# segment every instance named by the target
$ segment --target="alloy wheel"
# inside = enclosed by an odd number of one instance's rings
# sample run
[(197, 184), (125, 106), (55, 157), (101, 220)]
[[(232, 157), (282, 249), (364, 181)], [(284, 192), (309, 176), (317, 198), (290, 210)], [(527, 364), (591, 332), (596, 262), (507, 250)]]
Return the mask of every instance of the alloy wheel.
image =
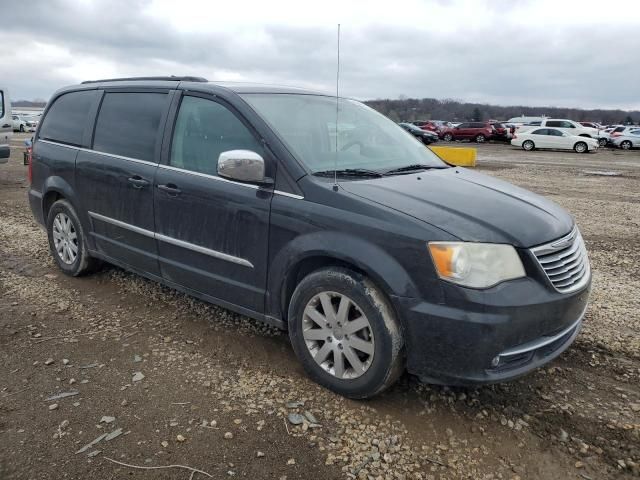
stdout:
[(355, 379), (364, 374), (370, 367), (374, 356), (375, 346), (373, 333), (370, 322), (360, 307), (350, 298), (345, 295), (335, 292), (321, 292), (313, 297), (307, 304), (303, 312), (302, 331), (303, 337), (308, 350), (315, 362), (328, 373), (339, 379)]
[(631, 147), (631, 142), (627, 141), (623, 141), (620, 146), (621, 146), (622, 149), (629, 150)]
[(53, 223), (53, 230), (52, 232), (55, 250), (62, 261), (66, 264), (70, 265), (74, 263), (78, 255), (78, 239), (76, 230), (70, 218), (67, 214), (60, 212), (55, 216)]

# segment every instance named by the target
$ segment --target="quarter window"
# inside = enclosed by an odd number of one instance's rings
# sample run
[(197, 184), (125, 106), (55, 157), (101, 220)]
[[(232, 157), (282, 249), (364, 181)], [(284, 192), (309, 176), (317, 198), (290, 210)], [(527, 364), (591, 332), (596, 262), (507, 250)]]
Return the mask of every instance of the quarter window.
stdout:
[(161, 121), (167, 106), (167, 94), (161, 93), (106, 93), (97, 119), (94, 143), (94, 150), (101, 152), (147, 161), (154, 161), (156, 145)]
[(77, 146), (82, 145), (84, 131), (89, 119), (89, 113), (91, 106), (96, 94), (96, 90), (86, 90), (67, 93), (57, 98), (46, 114), (40, 129), (39, 138)]
[(537, 135), (549, 135), (549, 131), (550, 130), (542, 128), (544, 129), (538, 129), (532, 132), (532, 134)]
[(197, 97), (186, 96), (182, 101), (175, 127), (172, 144), (170, 164), (175, 167), (211, 175), (217, 175), (217, 164), (220, 153), (231, 150), (249, 150), (259, 153), (263, 152), (260, 144), (245, 125), (227, 108), (221, 104), (213, 101)]

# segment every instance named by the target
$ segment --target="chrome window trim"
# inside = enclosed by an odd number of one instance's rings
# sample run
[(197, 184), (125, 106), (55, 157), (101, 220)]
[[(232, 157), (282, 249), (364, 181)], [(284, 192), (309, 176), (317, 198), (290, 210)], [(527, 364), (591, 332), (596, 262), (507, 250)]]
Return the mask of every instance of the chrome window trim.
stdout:
[(97, 154), (119, 159), (148, 165), (153, 166), (159, 165), (155, 162), (123, 156), (115, 154), (100, 151), (92, 149), (88, 149), (83, 147), (76, 147), (78, 146), (64, 144), (48, 140), (39, 139), (36, 141), (45, 143), (63, 147), (73, 149), (84, 152)]
[(217, 176), (194, 171), (168, 165), (161, 164), (159, 167), (160, 168), (168, 170), (180, 172), (201, 177), (215, 180), (227, 183), (234, 184), (257, 190), (257, 189), (261, 188), (257, 185), (251, 184), (233, 181), (222, 177)]
[(251, 268), (255, 266), (249, 261), (245, 259), (224, 253), (171, 237), (138, 227), (94, 212), (89, 211), (89, 217), (100, 220), (122, 228), (130, 230), (139, 234), (194, 251), (216, 258)]
[[(64, 144), (48, 140), (39, 139), (36, 141), (67, 148), (74, 149), (79, 151), (98, 154), (133, 162), (154, 166), (168, 170), (175, 171), (211, 179), (241, 186), (257, 190), (260, 189), (260, 186), (251, 184), (234, 181), (217, 176), (189, 170), (173, 166), (160, 164), (153, 162), (109, 153), (91, 149)], [(274, 190), (273, 193), (277, 195), (284, 196), (300, 200), (304, 199), (304, 196), (278, 190)]]
[(303, 196), (291, 193), (278, 190), (274, 190), (274, 194), (287, 197), (296, 199), (301, 200), (302, 200), (306, 197)]

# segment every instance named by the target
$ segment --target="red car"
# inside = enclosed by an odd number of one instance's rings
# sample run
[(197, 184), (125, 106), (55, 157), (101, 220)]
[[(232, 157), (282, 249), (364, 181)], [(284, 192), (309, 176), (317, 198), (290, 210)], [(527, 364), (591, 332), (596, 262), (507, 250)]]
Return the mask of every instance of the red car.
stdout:
[(487, 140), (496, 137), (497, 132), (491, 122), (465, 122), (455, 127), (443, 129), (440, 133), (441, 138), (446, 141), (467, 139), (479, 143), (483, 143)]
[(415, 121), (411, 123), (417, 126), (423, 130), (435, 132), (439, 134), (443, 129), (450, 127), (450, 123), (448, 122), (437, 120), (432, 120), (428, 121)]

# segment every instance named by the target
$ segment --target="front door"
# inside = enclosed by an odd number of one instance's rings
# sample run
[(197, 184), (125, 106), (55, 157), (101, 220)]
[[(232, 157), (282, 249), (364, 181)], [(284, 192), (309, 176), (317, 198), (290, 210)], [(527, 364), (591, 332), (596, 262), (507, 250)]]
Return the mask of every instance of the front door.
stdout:
[(91, 224), (90, 234), (96, 250), (109, 258), (120, 262), (135, 270), (160, 276), (154, 232), (153, 199), (153, 184), (158, 162), (161, 143), (161, 134), (170, 102), (168, 92), (106, 92), (103, 97), (96, 123), (93, 148), (80, 150), (76, 162), (76, 183), (82, 205), (88, 212)]
[(267, 164), (267, 175), (273, 176), (273, 162), (269, 162), (261, 141), (230, 105), (202, 96), (185, 95), (181, 101), (174, 127), (166, 165), (160, 165), (155, 178), (155, 225), (161, 271), (166, 280), (212, 297), (219, 303), (240, 306), (252, 312), (263, 312), (267, 272), (269, 218), (272, 192), (253, 184), (230, 181), (218, 176), (216, 163), (221, 152), (240, 149), (253, 151), (265, 157)]

